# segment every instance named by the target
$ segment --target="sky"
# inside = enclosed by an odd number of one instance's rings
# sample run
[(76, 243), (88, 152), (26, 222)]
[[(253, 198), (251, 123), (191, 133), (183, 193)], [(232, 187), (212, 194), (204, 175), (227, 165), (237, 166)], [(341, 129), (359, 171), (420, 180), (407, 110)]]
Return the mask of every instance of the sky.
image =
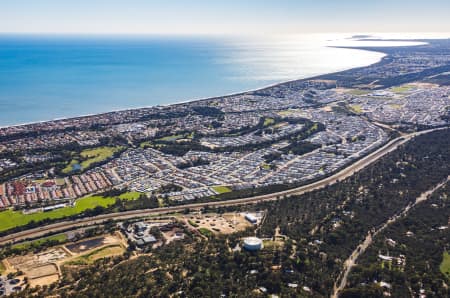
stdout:
[(272, 34), (350, 32), (354, 33), (387, 32), (450, 32), (450, 0), (271, 0), (112, 0), (0, 0), (0, 33), (63, 33), (156, 34)]

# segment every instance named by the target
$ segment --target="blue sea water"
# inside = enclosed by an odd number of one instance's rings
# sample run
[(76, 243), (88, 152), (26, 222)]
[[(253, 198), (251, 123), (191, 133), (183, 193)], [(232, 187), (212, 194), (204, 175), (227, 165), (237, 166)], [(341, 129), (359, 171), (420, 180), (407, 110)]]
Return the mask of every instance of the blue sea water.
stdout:
[(266, 39), (183, 37), (127, 36), (82, 36), (0, 35), (0, 126), (10, 125), (104, 112), (122, 109), (165, 104), (233, 93), (257, 88), (278, 82), (331, 72), (374, 63), (382, 57), (381, 53), (327, 47), (328, 40), (323, 37), (302, 36)]

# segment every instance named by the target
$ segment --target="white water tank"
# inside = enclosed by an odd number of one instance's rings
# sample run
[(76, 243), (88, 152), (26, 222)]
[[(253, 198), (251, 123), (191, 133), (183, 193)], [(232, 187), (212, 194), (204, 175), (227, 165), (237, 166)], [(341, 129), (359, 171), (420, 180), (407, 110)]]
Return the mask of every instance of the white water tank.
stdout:
[(255, 251), (259, 250), (263, 248), (263, 241), (260, 239), (256, 237), (248, 237), (244, 239), (244, 248), (247, 250), (251, 251)]

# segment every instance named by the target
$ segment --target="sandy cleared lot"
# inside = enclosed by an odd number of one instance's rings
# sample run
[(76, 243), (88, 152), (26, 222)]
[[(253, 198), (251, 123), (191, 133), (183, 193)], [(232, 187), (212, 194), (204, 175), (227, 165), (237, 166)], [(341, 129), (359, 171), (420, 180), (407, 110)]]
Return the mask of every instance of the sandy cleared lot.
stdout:
[(42, 277), (31, 279), (29, 279), (29, 281), (30, 287), (34, 287), (39, 286), (49, 285), (59, 280), (59, 274), (51, 274), (53, 275), (49, 275)]
[(104, 246), (101, 248), (95, 249), (88, 253), (72, 259), (71, 259), (65, 263), (68, 265), (83, 265), (90, 264), (94, 262), (99, 259), (106, 258), (104, 257), (109, 257), (121, 255), (124, 253), (125, 249), (126, 248), (124, 248), (118, 244), (112, 244), (114, 245)]
[(34, 268), (43, 266), (48, 264), (53, 263), (68, 257), (68, 255), (62, 248), (58, 247), (59, 248), (53, 248), (38, 254), (30, 254), (23, 256), (19, 256), (7, 259), (6, 261), (12, 266), (22, 271), (26, 272), (31, 270)]
[(48, 285), (58, 280), (59, 278), (58, 262), (70, 256), (64, 249), (60, 247), (55, 248), (52, 248), (38, 254), (30, 254), (23, 256), (19, 256), (11, 258), (5, 260), (9, 267), (22, 271), (28, 279), (30, 286), (44, 285)]
[(240, 231), (252, 226), (252, 224), (245, 219), (245, 214), (237, 213), (226, 213), (221, 215), (219, 214), (188, 215), (183, 217), (186, 222), (192, 227), (200, 229), (205, 228), (217, 234), (230, 234), (235, 232)]
[(12, 257), (5, 260), (5, 265), (13, 271), (18, 270), (22, 271), (29, 280), (29, 284), (33, 287), (39, 285), (41, 286), (48, 285), (58, 280), (60, 273), (59, 266), (67, 261), (72, 259), (81, 258), (85, 255), (89, 255), (85, 260), (89, 263), (104, 257), (122, 254), (125, 250), (122, 246), (121, 240), (118, 236), (110, 235), (105, 236), (92, 238), (63, 246), (59, 246), (48, 249), (40, 253), (36, 254), (31, 253), (23, 256)]
[(72, 244), (65, 245), (66, 248), (73, 254), (80, 254), (99, 247), (106, 245), (119, 243), (121, 241), (115, 236), (111, 235), (107, 235), (107, 236), (98, 237), (80, 241)]
[(33, 279), (47, 276), (51, 275), (58, 274), (58, 269), (56, 265), (54, 264), (48, 264), (46, 265), (32, 268), (26, 272), (26, 275), (31, 279)]

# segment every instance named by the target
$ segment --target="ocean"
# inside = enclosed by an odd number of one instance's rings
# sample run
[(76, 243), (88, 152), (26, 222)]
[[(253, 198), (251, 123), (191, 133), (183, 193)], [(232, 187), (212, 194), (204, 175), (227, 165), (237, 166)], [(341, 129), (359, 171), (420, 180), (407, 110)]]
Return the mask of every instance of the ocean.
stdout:
[(167, 37), (155, 36), (68, 36), (46, 35), (0, 35), (0, 126), (4, 126), (105, 112), (123, 109), (167, 104), (251, 90), (284, 81), (303, 78), (376, 63), (383, 55), (379, 53), (359, 50), (333, 48), (328, 45), (345, 45), (351, 41), (342, 36), (300, 35), (271, 38)]

